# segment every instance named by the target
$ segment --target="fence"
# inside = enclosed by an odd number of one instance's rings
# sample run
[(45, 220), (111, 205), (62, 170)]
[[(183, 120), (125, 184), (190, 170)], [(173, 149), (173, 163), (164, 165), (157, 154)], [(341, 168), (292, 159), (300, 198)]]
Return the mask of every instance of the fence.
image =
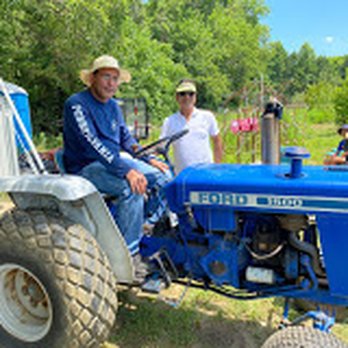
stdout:
[[(234, 111), (225, 111), (222, 115), (218, 116), (221, 130), (221, 134), (224, 145), (224, 162), (233, 163), (261, 163), (261, 139), (260, 126), (262, 121), (261, 118), (263, 111), (260, 107), (245, 107)], [(285, 112), (280, 124), (281, 128), (280, 132), (281, 146), (299, 146), (303, 145), (303, 140), (305, 136), (306, 128), (306, 121), (307, 109), (305, 105), (286, 105), (284, 108)]]

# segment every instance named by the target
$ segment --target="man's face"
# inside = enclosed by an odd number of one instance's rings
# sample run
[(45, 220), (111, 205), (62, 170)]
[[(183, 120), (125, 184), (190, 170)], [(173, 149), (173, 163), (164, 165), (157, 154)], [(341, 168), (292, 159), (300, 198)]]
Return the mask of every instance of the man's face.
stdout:
[(91, 76), (91, 90), (94, 95), (98, 100), (102, 102), (106, 102), (115, 95), (116, 92), (119, 85), (119, 73), (116, 69), (108, 68), (101, 68)]
[(180, 92), (176, 94), (176, 99), (179, 105), (180, 109), (189, 109), (193, 108), (196, 102), (196, 93), (192, 92)]

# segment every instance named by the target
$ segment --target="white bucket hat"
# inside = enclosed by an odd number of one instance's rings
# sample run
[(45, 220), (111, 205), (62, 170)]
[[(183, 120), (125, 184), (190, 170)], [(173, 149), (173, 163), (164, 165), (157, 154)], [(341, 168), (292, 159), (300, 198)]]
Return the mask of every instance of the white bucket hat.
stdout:
[(126, 83), (130, 82), (131, 78), (131, 77), (130, 73), (126, 70), (120, 68), (118, 61), (114, 57), (107, 55), (102, 55), (94, 60), (91, 69), (84, 69), (80, 71), (80, 78), (85, 85), (90, 86), (90, 78), (91, 74), (92, 74), (98, 70), (104, 68), (111, 68), (116, 69), (119, 73), (120, 83)]

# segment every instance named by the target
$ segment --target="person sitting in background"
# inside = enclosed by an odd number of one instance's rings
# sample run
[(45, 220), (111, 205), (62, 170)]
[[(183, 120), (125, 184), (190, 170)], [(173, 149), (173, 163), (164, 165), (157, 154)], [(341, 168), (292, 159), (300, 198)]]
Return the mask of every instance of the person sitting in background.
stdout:
[[(190, 130), (187, 134), (179, 140), (173, 143), (174, 163), (175, 173), (177, 174), (188, 166), (196, 164), (217, 163), (221, 163), (223, 152), (222, 147), (222, 143), (217, 122), (215, 116), (209, 111), (198, 109), (195, 106), (197, 99), (197, 91), (195, 83), (189, 79), (182, 79), (176, 87), (176, 100), (179, 106), (179, 111), (165, 119), (161, 132), (161, 138), (172, 135), (185, 129)], [(213, 143), (213, 154), (211, 149), (210, 142), (211, 138)]]
[(330, 155), (329, 157), (324, 160), (324, 164), (327, 165), (338, 165), (347, 164), (348, 160), (348, 124), (345, 124), (339, 128), (337, 132), (343, 138), (339, 143), (337, 148), (333, 155)]

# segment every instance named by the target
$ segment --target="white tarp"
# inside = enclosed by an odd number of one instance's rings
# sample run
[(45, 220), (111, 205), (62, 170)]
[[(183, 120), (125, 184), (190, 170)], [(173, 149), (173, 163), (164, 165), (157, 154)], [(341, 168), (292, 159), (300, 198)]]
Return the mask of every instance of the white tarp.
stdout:
[(9, 176), (14, 176), (19, 175), (19, 170), (17, 150), (16, 146), (14, 125), (13, 118), (13, 113), (11, 110), (10, 106), (3, 95), (0, 94), (0, 177)]

